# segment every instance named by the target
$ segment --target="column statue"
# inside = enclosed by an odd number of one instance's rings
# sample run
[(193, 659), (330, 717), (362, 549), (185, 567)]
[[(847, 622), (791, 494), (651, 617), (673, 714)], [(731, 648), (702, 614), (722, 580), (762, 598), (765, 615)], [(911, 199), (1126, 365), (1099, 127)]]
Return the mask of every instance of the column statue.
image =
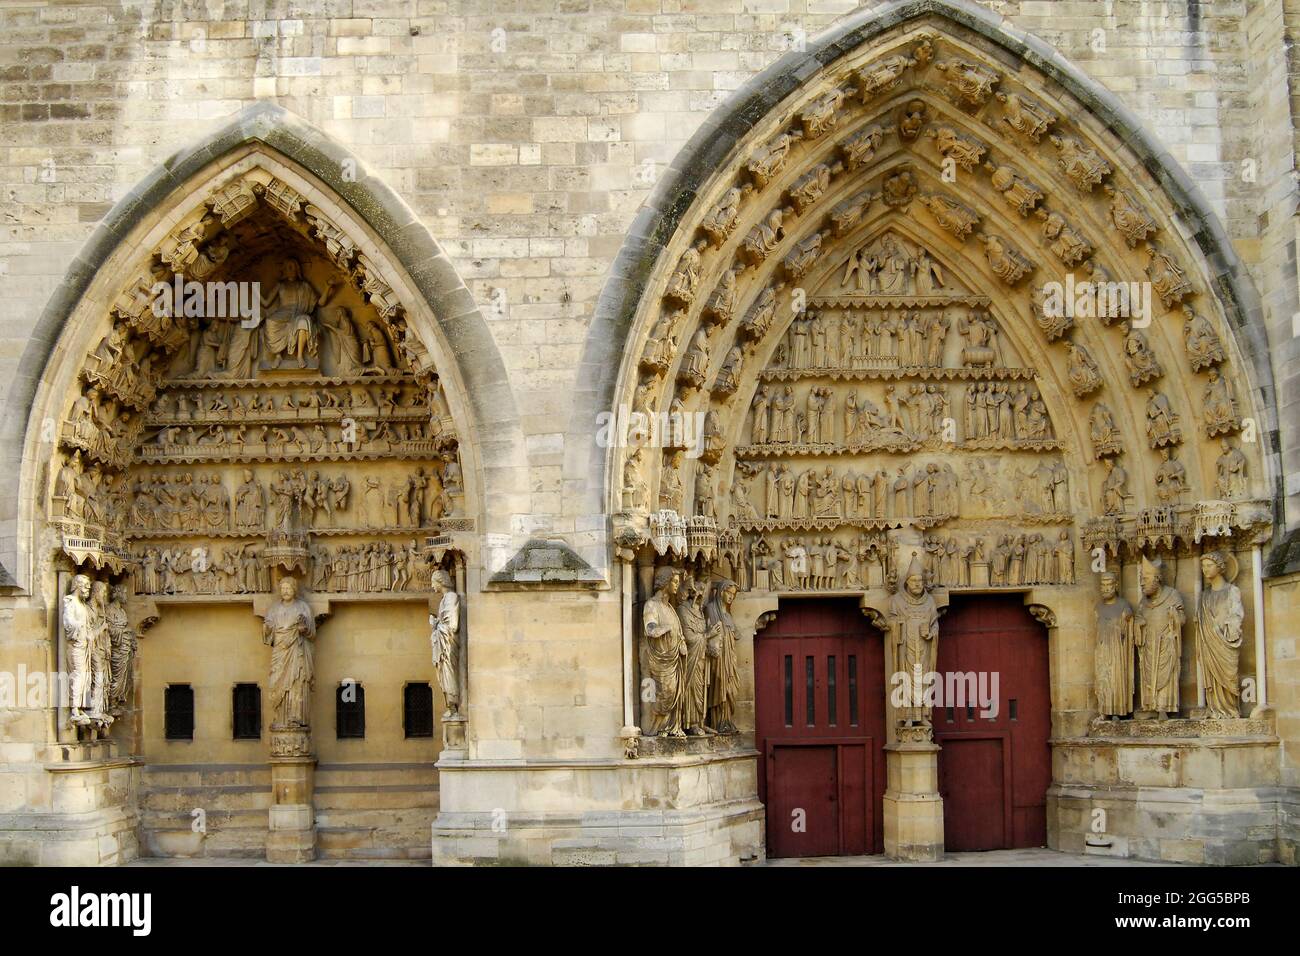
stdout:
[(461, 693), (459, 669), (459, 639), (460, 597), (453, 587), (451, 576), (447, 571), (439, 569), (433, 572), (430, 582), (431, 588), (440, 599), (437, 613), (429, 616), (434, 663), (437, 669), (438, 680), (447, 706), (443, 718), (455, 716), (460, 713)]
[(1140, 681), (1139, 710), (1155, 711), (1161, 719), (1179, 710), (1179, 682), (1181, 658), (1182, 628), (1187, 619), (1183, 599), (1176, 589), (1163, 583), (1163, 564), (1159, 558), (1150, 561), (1144, 556), (1139, 574), (1142, 596), (1136, 612), (1137, 629), (1135, 641), (1138, 647)]
[(1197, 610), (1197, 653), (1206, 693), (1207, 716), (1224, 719), (1240, 717), (1239, 655), (1243, 640), (1244, 609), (1239, 588), (1232, 582), (1236, 575), (1236, 562), (1228, 552), (1215, 550), (1203, 555), (1200, 563), (1204, 581)]
[(891, 640), (895, 649), (895, 668), (903, 677), (903, 687), (910, 690), (899, 716), (906, 726), (929, 725), (930, 719), (922, 698), (925, 675), (933, 671), (936, 658), (939, 614), (935, 600), (926, 587), (924, 569), (914, 552), (900, 588), (890, 597), (887, 608), (887, 619)]
[(272, 649), (270, 680), (273, 717), (272, 730), (310, 730), (310, 695), (314, 682), (314, 661), (315, 619), (310, 606), (299, 596), (297, 580), (291, 576), (279, 581), (279, 602), (270, 606), (264, 618), (263, 639)]
[(1106, 571), (1100, 575), (1101, 600), (1096, 608), (1096, 642), (1094, 654), (1094, 690), (1100, 715), (1113, 719), (1131, 715), (1133, 710), (1134, 641), (1135, 623), (1133, 607), (1119, 592), (1119, 577), (1116, 572)]
[(669, 565), (656, 570), (653, 585), (654, 592), (643, 608), (643, 627), (649, 658), (649, 675), (654, 685), (653, 711), (654, 715), (653, 733), (662, 736), (683, 737), (684, 684), (687, 647), (681, 623), (674, 606), (681, 582), (681, 572)]

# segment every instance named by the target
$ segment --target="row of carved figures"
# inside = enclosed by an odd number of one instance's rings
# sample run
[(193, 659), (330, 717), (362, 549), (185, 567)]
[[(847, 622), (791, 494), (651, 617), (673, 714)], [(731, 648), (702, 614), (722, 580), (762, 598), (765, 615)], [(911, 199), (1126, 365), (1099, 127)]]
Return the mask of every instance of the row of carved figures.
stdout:
[[(1053, 431), (1046, 407), (1035, 385), (980, 382), (966, 384), (961, 409), (962, 433), (958, 436), (947, 385), (918, 383), (884, 386), (882, 406), (852, 389), (840, 396), (832, 386), (810, 386), (801, 404), (793, 386), (759, 388), (752, 405), (750, 436), (752, 444), (847, 445), (918, 442), (937, 437), (947, 440), (982, 440), (1039, 442), (1053, 440)], [(836, 426), (836, 398), (843, 400), (842, 430)]]
[[(1096, 639), (1094, 655), (1094, 690), (1100, 716), (1114, 720), (1139, 712), (1163, 717), (1180, 712), (1183, 631), (1190, 615), (1183, 596), (1165, 581), (1162, 561), (1143, 558), (1139, 572), (1140, 597), (1135, 607), (1121, 593), (1120, 576), (1112, 570), (1100, 575), (1101, 599), (1096, 608)], [(1206, 697), (1206, 717), (1240, 718), (1239, 654), (1243, 641), (1244, 608), (1239, 588), (1233, 582), (1238, 568), (1231, 553), (1217, 550), (1204, 553), (1199, 562), (1203, 581), (1195, 613), (1196, 660)]]
[[(921, 518), (945, 519), (957, 516), (960, 509), (958, 476), (949, 464), (933, 462), (900, 467), (891, 479), (883, 469), (870, 473), (840, 472), (832, 466), (798, 470), (785, 463), (772, 462), (765, 468), (742, 462), (738, 466), (733, 491), (733, 514), (740, 521), (834, 518), (886, 519)], [(762, 475), (761, 492), (757, 486)]]
[[(207, 546), (139, 547), (132, 575), (137, 593), (152, 595), (238, 595), (268, 592), (271, 588), (271, 569), (261, 546), (247, 544), (210, 551)], [(426, 559), (415, 540), (408, 545), (386, 541), (377, 541), (333, 548), (312, 546), (312, 586), (316, 591), (342, 593), (371, 593), (422, 590), (428, 586), (428, 568)]]
[(150, 444), (141, 449), (151, 457), (174, 455), (205, 455), (215, 453), (218, 458), (230, 453), (239, 456), (250, 446), (276, 449), (281, 452), (292, 452), (301, 456), (350, 453), (379, 447), (388, 450), (437, 438), (441, 422), (359, 419), (325, 423), (317, 422), (309, 426), (254, 424), (223, 425), (215, 423), (197, 429), (192, 425), (170, 425), (157, 429)]
[(954, 315), (947, 311), (865, 311), (846, 308), (838, 311), (838, 322), (833, 312), (808, 310), (798, 315), (791, 323), (775, 364), (793, 370), (869, 369), (887, 367), (945, 368), (945, 348), (949, 332), (954, 326), (963, 337), (958, 355), (961, 367), (978, 368), (1003, 367), (1005, 362), (996, 321), (985, 309)]
[(671, 566), (658, 567), (653, 578), (653, 592), (642, 608), (642, 643), (647, 679), (643, 683), (650, 693), (643, 693), (642, 728), (650, 734), (674, 737), (737, 733), (736, 717), (739, 688), (738, 651), (739, 632), (730, 612), (738, 586), (728, 579), (712, 579)]
[(257, 477), (252, 469), (244, 469), (232, 496), (219, 473), (195, 474), (188, 472), (137, 476), (131, 486), (131, 526), (138, 531), (183, 530), (212, 533), (227, 532), (260, 533), (268, 529), (333, 528), (345, 526), (337, 520), (341, 514), (351, 513), (356, 527), (426, 527), (453, 511), (451, 496), (461, 493), (457, 472), (452, 472), (445, 463), (426, 472), (424, 465), (389, 482), (386, 489), (383, 480), (372, 475), (362, 478), (356, 495), (347, 473), (323, 474), (320, 470), (282, 469), (269, 482)]
[(85, 574), (76, 574), (71, 579), (69, 589), (61, 604), (60, 624), (67, 658), (64, 666), (68, 676), (70, 721), (74, 727), (93, 727), (102, 731), (125, 712), (131, 695), (134, 663), (138, 636), (130, 624), (126, 607), (128, 594), (125, 585), (96, 580)]
[[(426, 397), (436, 399), (436, 388), (371, 385), (364, 387), (335, 386), (303, 390), (287, 388), (279, 392), (268, 389), (251, 389), (246, 392), (217, 390), (195, 392), (169, 391), (160, 394), (149, 412), (154, 421), (185, 421), (219, 417), (226, 420), (277, 415), (287, 418), (305, 417), (300, 413), (337, 410), (374, 411), (380, 414), (425, 407)], [(440, 401), (434, 400), (429, 405), (441, 407)]]

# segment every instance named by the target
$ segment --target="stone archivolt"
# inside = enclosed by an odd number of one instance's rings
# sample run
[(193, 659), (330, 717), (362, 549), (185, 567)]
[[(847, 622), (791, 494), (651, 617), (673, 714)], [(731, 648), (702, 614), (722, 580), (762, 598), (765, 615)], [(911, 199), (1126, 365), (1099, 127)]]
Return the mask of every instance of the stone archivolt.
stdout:
[[(67, 564), (133, 585), (135, 593), (164, 603), (242, 601), (271, 592), (283, 573), (300, 573), (305, 590), (330, 594), (332, 600), (385, 598), (427, 600), (434, 561), (446, 555), (446, 532), (470, 530), (456, 425), (425, 347), (410, 332), (399, 298), (355, 239), (290, 186), (258, 167), (210, 193), (156, 248), (146, 271), (113, 301), (108, 331), (82, 364), (78, 389), (58, 430), (58, 457), (48, 510)], [(344, 463), (367, 461), (363, 471)]]
[[(926, 552), (928, 583), (954, 587), (1077, 587), (1077, 544), (1131, 560), (1143, 553), (1187, 554), (1208, 535), (1225, 547), (1247, 546), (1269, 530), (1258, 446), (1209, 440), (1241, 432), (1248, 389), (1229, 356), (1219, 308), (1196, 277), (1199, 264), (1158, 200), (1159, 190), (1081, 108), (1023, 73), (1013, 77), (958, 38), (913, 32), (849, 71), (858, 95), (843, 96), (846, 74), (804, 87), (700, 193), (664, 257), (692, 248), (693, 305), (660, 283), (642, 303), (637, 353), (655, 357), (623, 377), (634, 409), (673, 415), (701, 413), (709, 424), (706, 458), (622, 451), (621, 523), (643, 529), (650, 500), (703, 523), (732, 557), (716, 568), (738, 583), (781, 590), (857, 590), (888, 578), (902, 548)], [(935, 468), (940, 488), (956, 484), (952, 508), (933, 505)], [(1048, 282), (1072, 292), (1064, 308), (1048, 308)], [(1150, 283), (1150, 314), (1135, 317), (1140, 283)], [(727, 233), (705, 225), (726, 220)]]

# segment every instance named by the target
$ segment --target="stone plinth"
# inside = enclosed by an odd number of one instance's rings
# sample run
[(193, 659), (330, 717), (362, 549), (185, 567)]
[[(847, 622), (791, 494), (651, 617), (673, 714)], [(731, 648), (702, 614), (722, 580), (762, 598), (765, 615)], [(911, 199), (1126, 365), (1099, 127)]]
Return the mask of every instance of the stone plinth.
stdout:
[(271, 767), (272, 804), (269, 811), (269, 824), (267, 840), (267, 861), (275, 863), (298, 863), (312, 861), (316, 855), (316, 833), (313, 797), (316, 758), (311, 753), (310, 733), (304, 731), (282, 731), (273, 729)]
[(117, 742), (108, 740), (53, 744), (46, 753), (45, 770), (50, 774), (49, 813), (33, 813), (23, 828), (40, 837), (36, 862), (45, 866), (86, 866), (113, 865), (128, 862), (139, 855), (138, 815), (134, 798), (134, 760), (120, 754)]
[(762, 858), (764, 833), (764, 808), (757, 798), (757, 751), (737, 747), (729, 752), (695, 753), (625, 759), (514, 762), (477, 760), (439, 761), (441, 808), (433, 827), (432, 853), (434, 865), (734, 865)]
[(944, 847), (943, 808), (938, 788), (938, 746), (932, 742), (906, 741), (886, 746), (887, 787), (883, 800), (883, 835), (886, 854), (894, 859), (910, 861), (936, 861), (942, 859)]
[(1216, 865), (1245, 865), (1274, 861), (1277, 853), (1277, 826), (1287, 792), (1280, 786), (1279, 741), (1264, 720), (1171, 720), (1096, 721), (1088, 738), (1053, 742), (1053, 784), (1048, 792), (1048, 843), (1055, 849), (1133, 858)]

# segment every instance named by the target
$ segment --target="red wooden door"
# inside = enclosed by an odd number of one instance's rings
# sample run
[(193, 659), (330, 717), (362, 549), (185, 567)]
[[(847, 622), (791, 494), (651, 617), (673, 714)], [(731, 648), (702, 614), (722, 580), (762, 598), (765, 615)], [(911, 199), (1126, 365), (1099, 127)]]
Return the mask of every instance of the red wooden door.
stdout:
[(767, 850), (771, 857), (876, 853), (883, 849), (882, 802), (885, 783), (884, 673), (882, 639), (866, 621), (854, 600), (783, 600), (774, 623), (758, 633), (755, 652), (755, 697), (760, 796), (767, 806)]
[[(1045, 630), (1029, 613), (1018, 595), (957, 598), (941, 621), (937, 667), (947, 691), (961, 687), (966, 701), (951, 699), (951, 692), (932, 713), (936, 741), (942, 747), (939, 757), (940, 791), (944, 800), (945, 848), (951, 851), (1043, 846), (1046, 842), (1046, 792), (1051, 780), (1048, 644)], [(982, 708), (980, 697), (996, 698), (996, 707)], [(964, 675), (962, 682), (950, 678), (954, 674)]]

